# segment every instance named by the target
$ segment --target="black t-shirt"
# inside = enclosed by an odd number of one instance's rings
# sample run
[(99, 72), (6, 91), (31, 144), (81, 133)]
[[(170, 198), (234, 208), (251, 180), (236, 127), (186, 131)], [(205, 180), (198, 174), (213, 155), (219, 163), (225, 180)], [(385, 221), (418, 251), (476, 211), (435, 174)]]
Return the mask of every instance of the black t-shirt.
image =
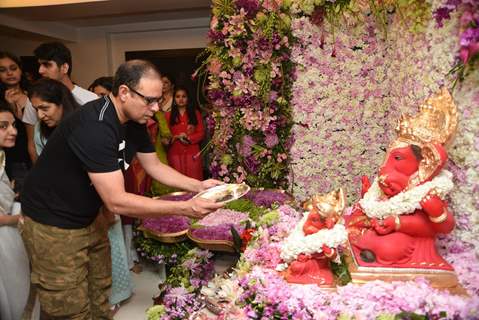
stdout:
[(125, 124), (121, 125), (112, 101), (106, 96), (88, 103), (62, 121), (49, 138), (48, 142), (26, 180), (23, 192), (21, 196), (23, 213), (39, 223), (45, 224), (67, 229), (83, 228), (91, 224), (95, 219), (102, 202), (88, 176), (88, 172), (99, 173), (126, 170), (136, 152), (149, 153), (155, 151), (147, 132), (146, 126), (130, 121)]

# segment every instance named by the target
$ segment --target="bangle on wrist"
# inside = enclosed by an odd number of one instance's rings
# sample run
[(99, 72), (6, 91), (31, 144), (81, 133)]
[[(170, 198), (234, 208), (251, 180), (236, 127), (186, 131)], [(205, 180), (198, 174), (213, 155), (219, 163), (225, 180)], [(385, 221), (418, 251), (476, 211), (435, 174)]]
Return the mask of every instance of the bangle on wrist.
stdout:
[(335, 251), (334, 253), (334, 248), (331, 248), (331, 252), (332, 253), (328, 254), (324, 252), (324, 255), (328, 258), (330, 258), (334, 255)]
[(442, 214), (440, 216), (434, 217), (429, 216), (430, 221), (434, 223), (440, 223), (444, 222), (447, 218), (447, 211), (444, 207)]

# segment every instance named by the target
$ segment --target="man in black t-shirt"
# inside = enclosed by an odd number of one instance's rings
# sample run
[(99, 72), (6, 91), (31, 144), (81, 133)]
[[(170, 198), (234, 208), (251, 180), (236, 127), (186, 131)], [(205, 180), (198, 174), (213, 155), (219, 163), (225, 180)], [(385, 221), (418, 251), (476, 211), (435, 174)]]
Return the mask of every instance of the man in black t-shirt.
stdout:
[(122, 64), (116, 72), (112, 94), (89, 103), (62, 121), (51, 136), (35, 166), (26, 180), (22, 197), (23, 222), (21, 226), (22, 234), (32, 265), (32, 282), (37, 288), (44, 318), (89, 319), (110, 319), (108, 300), (108, 290), (111, 285), (111, 264), (106, 230), (94, 222), (102, 204), (110, 211), (116, 214), (138, 217), (153, 217), (174, 212), (199, 219), (222, 205), (200, 198), (179, 202), (156, 200), (125, 192), (122, 170), (126, 170), (135, 153), (148, 174), (158, 181), (174, 187), (197, 192), (221, 183), (216, 180), (199, 181), (185, 176), (159, 161), (147, 133), (145, 123), (158, 110), (161, 99), (162, 85), (160, 77), (154, 66), (146, 61), (134, 60)]

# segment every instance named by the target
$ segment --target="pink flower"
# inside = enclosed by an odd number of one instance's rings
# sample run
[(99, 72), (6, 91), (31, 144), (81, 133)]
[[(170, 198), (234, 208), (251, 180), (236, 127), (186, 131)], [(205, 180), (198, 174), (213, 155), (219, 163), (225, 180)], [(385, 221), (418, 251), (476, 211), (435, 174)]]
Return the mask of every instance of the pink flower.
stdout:
[(210, 29), (212, 30), (216, 30), (216, 29), (218, 25), (218, 21), (217, 17), (213, 15), (210, 22)]
[(222, 63), (221, 63), (219, 59), (214, 58), (214, 59), (211, 60), (208, 66), (208, 70), (211, 74), (215, 75), (219, 75), (221, 72)]
[(263, 6), (266, 10), (271, 11), (278, 11), (279, 8), (282, 2), (282, 0), (264, 0), (263, 2)]
[(467, 64), (470, 58), (471, 58), (476, 54), (479, 52), (479, 42), (475, 42), (477, 43), (473, 43), (466, 47), (461, 47), (459, 55), (460, 58), (464, 64)]

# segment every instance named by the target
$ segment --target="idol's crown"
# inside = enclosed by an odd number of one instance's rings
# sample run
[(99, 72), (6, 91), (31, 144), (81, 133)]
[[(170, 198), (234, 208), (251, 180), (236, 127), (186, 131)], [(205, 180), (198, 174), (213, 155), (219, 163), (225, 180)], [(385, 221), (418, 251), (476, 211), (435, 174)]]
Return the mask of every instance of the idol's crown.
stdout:
[(457, 126), (457, 110), (453, 100), (447, 89), (443, 88), (441, 90), (427, 99), (419, 108), (419, 112), (415, 116), (407, 115), (402, 115), (396, 128), (399, 139), (409, 141), (421, 145), (432, 143), (443, 145), (449, 143), (452, 139)]

